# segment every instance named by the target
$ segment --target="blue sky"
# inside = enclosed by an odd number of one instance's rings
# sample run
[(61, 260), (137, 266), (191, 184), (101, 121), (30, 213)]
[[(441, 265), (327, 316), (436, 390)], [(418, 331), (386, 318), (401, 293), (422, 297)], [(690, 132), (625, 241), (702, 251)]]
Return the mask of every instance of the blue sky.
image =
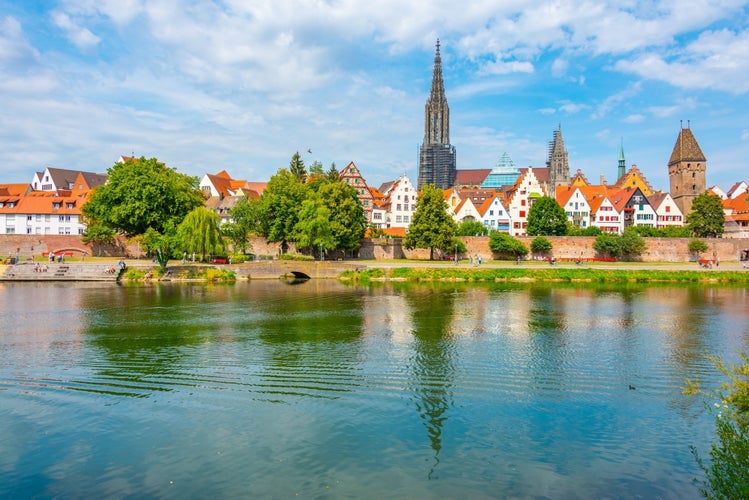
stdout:
[(307, 164), (315, 160), (341, 168), (353, 160), (372, 186), (406, 173), (415, 181), (419, 146), (423, 138), (424, 106), (430, 87), (436, 38), (441, 39), (444, 81), (451, 112), (451, 143), (457, 147), (458, 168), (491, 168), (506, 151), (519, 166), (544, 166), (553, 129), (561, 125), (573, 174), (578, 168), (594, 183), (603, 175), (613, 183), (622, 140), (628, 166), (636, 163), (656, 189), (668, 190), (667, 163), (681, 124), (688, 122), (708, 159), (707, 182), (727, 189), (734, 181), (749, 180), (749, 4), (736, 1), (539, 1), (505, 0), (461, 3), (453, 1), (265, 0), (116, 0), (34, 1), (0, 0), (0, 182), (29, 182), (34, 172), (49, 166), (103, 172), (121, 155), (155, 157), (191, 176), (227, 170), (234, 178), (264, 182), (298, 150)]

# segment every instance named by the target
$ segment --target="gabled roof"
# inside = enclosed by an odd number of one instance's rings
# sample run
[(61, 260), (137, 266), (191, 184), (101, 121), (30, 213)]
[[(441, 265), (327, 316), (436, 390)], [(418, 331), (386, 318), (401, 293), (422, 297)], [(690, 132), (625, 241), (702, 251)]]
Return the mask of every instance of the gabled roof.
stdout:
[(663, 192), (664, 191), (659, 191), (654, 193), (647, 197), (650, 204), (654, 209), (658, 210), (663, 202), (665, 202), (669, 197), (669, 193)]
[(492, 170), (490, 169), (468, 169), (464, 170), (457, 170), (454, 184), (457, 186), (477, 186), (481, 185)]
[[(54, 185), (58, 189), (69, 189), (74, 186), (79, 173), (83, 174), (83, 176), (90, 189), (106, 183), (106, 174), (98, 174), (91, 172), (86, 172), (78, 170), (64, 169), (49, 167), (45, 170), (49, 174)], [(43, 175), (43, 173), (39, 175), (40, 180)]]
[(484, 217), (486, 213), (493, 204), (495, 199), (503, 209), (506, 210), (506, 208), (503, 203), (501, 195), (498, 192), (498, 194), (488, 199), (482, 204), (480, 206), (476, 207), (481, 217)]
[(18, 197), (23, 195), (31, 190), (30, 184), (24, 184), (18, 183), (16, 184), (0, 184), (0, 196), (14, 196)]
[(705, 162), (706, 159), (699, 145), (690, 128), (681, 128), (674, 147), (668, 164), (669, 166), (682, 161), (688, 161)]
[(636, 165), (633, 165), (621, 178), (620, 177), (614, 185), (616, 188), (623, 189), (634, 187), (639, 187), (645, 196), (652, 194), (654, 191), (652, 187), (643, 174)]
[(533, 167), (529, 166), (529, 167), (519, 169), (521, 170), (521, 175), (525, 175), (530, 169), (535, 174), (537, 180), (541, 183), (548, 183), (549, 179), (549, 167)]

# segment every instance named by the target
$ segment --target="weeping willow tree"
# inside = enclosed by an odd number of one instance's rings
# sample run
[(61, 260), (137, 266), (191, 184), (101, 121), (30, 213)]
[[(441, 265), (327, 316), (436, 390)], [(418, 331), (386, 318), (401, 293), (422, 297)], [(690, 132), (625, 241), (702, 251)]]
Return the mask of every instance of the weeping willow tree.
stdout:
[(191, 211), (177, 229), (177, 238), (182, 249), (189, 254), (195, 253), (200, 256), (200, 261), (205, 261), (207, 256), (212, 255), (219, 255), (224, 253), (225, 247), (221, 232), (219, 228), (220, 220), (218, 215), (212, 211), (204, 207), (198, 207)]

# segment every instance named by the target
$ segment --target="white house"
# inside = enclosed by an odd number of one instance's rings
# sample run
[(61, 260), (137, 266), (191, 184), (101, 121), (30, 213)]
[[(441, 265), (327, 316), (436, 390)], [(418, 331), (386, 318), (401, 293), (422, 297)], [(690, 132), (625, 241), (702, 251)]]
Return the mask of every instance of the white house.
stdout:
[(383, 184), (380, 190), (385, 198), (382, 207), (387, 213), (387, 220), (386, 227), (400, 227), (407, 228), (412, 220), (416, 208), (415, 206), (419, 195), (407, 175), (404, 173), (400, 178), (391, 183)]
[(482, 223), (490, 230), (494, 230), (504, 232), (510, 232), (511, 222), (510, 215), (499, 196), (495, 196), (487, 201), (479, 208)]
[(519, 177), (510, 193), (508, 208), (512, 222), (510, 234), (514, 236), (522, 236), (526, 235), (527, 218), (530, 207), (535, 199), (545, 196), (545, 193), (538, 179), (534, 173), (532, 167), (528, 167), (528, 169)]
[(672, 198), (669, 193), (658, 191), (647, 198), (656, 215), (656, 227), (661, 228), (684, 225), (684, 217), (681, 211)]

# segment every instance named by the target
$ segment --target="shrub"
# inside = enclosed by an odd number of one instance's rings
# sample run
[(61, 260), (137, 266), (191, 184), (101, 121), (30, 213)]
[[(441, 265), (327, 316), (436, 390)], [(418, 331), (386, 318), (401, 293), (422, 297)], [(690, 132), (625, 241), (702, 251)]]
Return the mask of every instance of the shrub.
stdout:
[(530, 245), (531, 251), (535, 253), (549, 253), (552, 249), (552, 245), (550, 241), (546, 238), (542, 236), (540, 236), (533, 239)]
[(316, 259), (312, 256), (302, 255), (300, 254), (288, 253), (286, 254), (282, 254), (278, 255), (278, 259), (281, 260), (307, 261), (313, 261)]
[[(729, 380), (722, 383), (718, 390), (707, 394), (714, 402), (712, 406), (708, 406), (709, 410), (715, 414), (716, 434), (717, 442), (713, 442), (709, 451), (710, 461), (706, 463), (699, 454), (694, 446), (690, 447), (697, 462), (705, 475), (705, 479), (699, 481), (701, 494), (707, 498), (749, 498), (749, 357), (742, 352), (742, 363), (737, 366), (725, 366), (720, 358), (710, 357), (715, 367)], [(705, 394), (700, 388), (698, 382), (688, 382), (686, 392), (693, 394)]]
[(518, 240), (505, 233), (497, 232), (490, 233), (489, 248), (495, 253), (505, 258), (515, 258), (518, 256), (524, 256), (528, 254), (528, 248)]
[(688, 248), (689, 252), (697, 254), (707, 252), (709, 248), (708, 244), (702, 240), (698, 239), (693, 239), (688, 243)]

